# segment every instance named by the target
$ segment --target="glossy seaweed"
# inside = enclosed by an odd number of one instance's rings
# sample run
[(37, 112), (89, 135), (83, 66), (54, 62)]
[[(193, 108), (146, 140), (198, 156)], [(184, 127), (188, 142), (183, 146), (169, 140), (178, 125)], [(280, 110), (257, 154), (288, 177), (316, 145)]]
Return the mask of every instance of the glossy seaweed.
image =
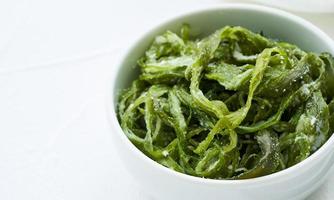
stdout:
[(217, 179), (245, 179), (263, 176), (285, 169), (305, 159), (322, 146), (334, 131), (334, 59), (329, 53), (317, 54), (303, 51), (295, 45), (270, 39), (244, 28), (227, 26), (202, 39), (191, 39), (189, 26), (185, 25), (178, 35), (170, 31), (156, 37), (142, 58), (138, 62), (141, 72), (137, 80), (133, 81), (132, 86), (124, 91), (120, 96), (118, 106), (118, 117), (122, 128), (129, 139), (145, 154), (159, 163), (174, 170), (194, 176)]

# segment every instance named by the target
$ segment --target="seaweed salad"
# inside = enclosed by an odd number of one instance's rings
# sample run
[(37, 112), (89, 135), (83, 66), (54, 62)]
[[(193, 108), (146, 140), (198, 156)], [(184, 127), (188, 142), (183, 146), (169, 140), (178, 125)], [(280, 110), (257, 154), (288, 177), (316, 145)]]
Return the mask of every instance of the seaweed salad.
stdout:
[(131, 86), (120, 94), (118, 105), (118, 118), (124, 132), (134, 145), (150, 158), (164, 166), (179, 172), (198, 177), (217, 179), (247, 179), (263, 176), (283, 170), (300, 162), (307, 158), (324, 144), (334, 131), (334, 58), (328, 53), (318, 54), (304, 51), (292, 44), (268, 38), (239, 26), (226, 26), (203, 38), (192, 38), (189, 25), (184, 25), (178, 34), (168, 31), (161, 35), (157, 36), (138, 63), (140, 73), (137, 79), (133, 81)]

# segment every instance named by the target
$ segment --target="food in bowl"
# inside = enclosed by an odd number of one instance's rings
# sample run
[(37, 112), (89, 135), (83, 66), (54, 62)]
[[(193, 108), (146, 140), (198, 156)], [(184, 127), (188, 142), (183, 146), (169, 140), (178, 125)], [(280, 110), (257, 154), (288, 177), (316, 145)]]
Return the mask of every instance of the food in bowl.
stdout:
[(247, 179), (263, 176), (283, 170), (304, 160), (323, 145), (334, 131), (334, 58), (328, 53), (317, 54), (305, 51), (292, 44), (265, 37), (262, 33), (258, 34), (240, 26), (227, 26), (202, 39), (191, 37), (189, 26), (184, 25), (179, 35), (170, 31), (156, 37), (142, 58), (137, 62), (141, 71), (139, 76), (128, 89), (121, 93), (118, 104), (118, 118), (124, 132), (134, 145), (150, 158), (163, 165), (179, 172), (195, 176), (216, 179)]

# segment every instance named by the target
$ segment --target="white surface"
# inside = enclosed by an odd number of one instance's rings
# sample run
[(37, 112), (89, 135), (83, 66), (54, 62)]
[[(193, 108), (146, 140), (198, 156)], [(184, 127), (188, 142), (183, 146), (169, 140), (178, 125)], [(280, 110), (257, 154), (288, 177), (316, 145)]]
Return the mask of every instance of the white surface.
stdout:
[[(120, 1), (110, 0), (79, 1), (71, 0), (45, 1), (39, 0), (13, 0), (0, 2), (0, 100), (0, 200), (75, 200), (111, 200), (149, 200), (146, 196), (135, 188), (135, 184), (121, 165), (111, 143), (110, 131), (107, 125), (105, 109), (105, 97), (107, 80), (112, 70), (113, 59), (122, 51), (122, 46), (130, 43), (142, 33), (162, 20), (186, 10), (204, 5), (223, 2), (223, 0), (186, 0), (182, 1), (174, 0), (165, 1), (147, 0), (124, 0)], [(334, 14), (318, 15), (300, 14), (334, 37)], [(334, 175), (333, 174), (322, 188), (308, 200), (329, 200), (334, 198)]]

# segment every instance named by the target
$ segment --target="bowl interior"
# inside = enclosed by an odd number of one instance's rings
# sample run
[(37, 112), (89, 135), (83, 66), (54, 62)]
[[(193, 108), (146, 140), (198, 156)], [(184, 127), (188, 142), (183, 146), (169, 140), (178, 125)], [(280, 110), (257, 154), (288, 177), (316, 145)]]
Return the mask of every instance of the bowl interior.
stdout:
[(184, 22), (191, 26), (191, 34), (202, 37), (214, 32), (214, 31), (227, 25), (236, 26), (243, 26), (255, 32), (263, 32), (268, 37), (292, 43), (297, 45), (302, 49), (308, 51), (316, 52), (320, 53), (325, 51), (334, 53), (334, 48), (332, 42), (328, 37), (309, 23), (299, 18), (285, 12), (274, 9), (270, 9), (265, 7), (251, 6), (244, 6), (238, 7), (230, 6), (232, 7), (214, 8), (195, 12), (176, 18), (161, 25), (150, 32), (140, 39), (127, 53), (118, 67), (113, 90), (113, 103), (116, 107), (119, 91), (128, 87), (131, 83), (138, 75), (139, 71), (136, 65), (137, 60), (141, 57), (152, 42), (154, 37), (168, 30), (178, 32)]

